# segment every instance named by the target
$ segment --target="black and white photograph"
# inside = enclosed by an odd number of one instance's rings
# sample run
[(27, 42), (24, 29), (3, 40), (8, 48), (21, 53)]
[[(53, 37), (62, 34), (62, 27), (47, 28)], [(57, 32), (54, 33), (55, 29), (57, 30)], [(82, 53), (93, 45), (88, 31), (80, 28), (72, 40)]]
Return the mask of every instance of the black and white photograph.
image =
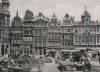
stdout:
[(0, 0), (0, 72), (100, 72), (100, 0)]

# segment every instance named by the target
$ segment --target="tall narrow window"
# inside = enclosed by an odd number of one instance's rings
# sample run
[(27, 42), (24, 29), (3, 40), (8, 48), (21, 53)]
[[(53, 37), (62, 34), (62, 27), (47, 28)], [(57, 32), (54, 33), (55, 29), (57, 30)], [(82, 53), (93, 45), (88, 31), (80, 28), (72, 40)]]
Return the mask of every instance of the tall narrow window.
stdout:
[(43, 44), (46, 44), (46, 38), (43, 38)]
[(39, 38), (39, 43), (42, 44), (42, 38)]
[(30, 34), (32, 34), (32, 30), (30, 30)]
[(92, 43), (93, 39), (91, 35), (90, 38), (90, 43)]
[(81, 44), (81, 36), (79, 36), (79, 44)]
[(35, 38), (35, 44), (38, 44), (38, 38)]
[(96, 36), (94, 36), (94, 44), (96, 44)]
[(99, 36), (97, 36), (97, 43), (99, 43)]
[(78, 33), (78, 30), (75, 30), (75, 33)]

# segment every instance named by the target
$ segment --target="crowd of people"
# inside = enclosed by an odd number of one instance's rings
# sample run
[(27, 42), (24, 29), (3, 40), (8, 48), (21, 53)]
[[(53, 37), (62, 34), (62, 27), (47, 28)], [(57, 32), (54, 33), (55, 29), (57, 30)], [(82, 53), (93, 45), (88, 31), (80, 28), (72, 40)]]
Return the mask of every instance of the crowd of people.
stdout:
[(29, 72), (28, 67), (26, 69), (25, 65), (27, 64), (27, 65), (31, 63), (31, 61), (34, 61), (34, 57), (28, 55), (16, 53), (14, 54), (8, 54), (8, 57), (0, 61), (0, 72)]
[[(91, 58), (89, 54), (88, 55), (88, 50), (73, 50), (69, 51), (64, 51), (63, 53), (63, 50), (60, 54), (59, 52), (60, 56), (58, 54), (57, 60), (60, 59), (58, 63), (59, 63), (58, 68), (60, 71), (65, 70), (65, 71), (69, 70), (68, 68), (70, 65), (70, 70), (85, 71), (91, 71), (91, 69), (90, 58)], [(59, 57), (60, 57), (60, 58), (59, 59)], [(63, 62), (64, 62), (64, 63), (63, 64)]]
[[(1, 61), (0, 62), (0, 72), (29, 72), (29, 70), (27, 70), (23, 67), (27, 64), (33, 64), (31, 63), (35, 64), (40, 62), (38, 61), (41, 60), (41, 62), (50, 62), (51, 64), (52, 60), (48, 57), (53, 57), (55, 60), (57, 64), (58, 62), (58, 66), (57, 68), (61, 71), (75, 70), (80, 71), (91, 71), (91, 65), (90, 61), (91, 63), (91, 58), (95, 56), (90, 54), (92, 53), (89, 53), (90, 50), (64, 50), (62, 51), (54, 52), (52, 51), (47, 54), (49, 55), (46, 55), (46, 56), (42, 58), (40, 56), (40, 59), (33, 59), (35, 58), (29, 55), (21, 54), (15, 53), (17, 54), (9, 54), (7, 59), (5, 59)], [(98, 59), (100, 64), (100, 52), (99, 52), (96, 54), (94, 55), (98, 55)]]
[[(0, 61), (0, 72), (31, 72), (32, 68), (36, 66), (38, 68), (38, 72), (41, 72), (42, 67), (43, 68), (44, 63), (46, 63), (50, 62), (51, 64), (52, 60), (52, 59), (48, 57), (41, 57), (41, 56), (37, 58), (36, 59), (34, 55), (22, 54), (16, 53), (12, 53), (14, 54), (8, 54), (8, 57)], [(41, 66), (41, 69), (40, 68)]]

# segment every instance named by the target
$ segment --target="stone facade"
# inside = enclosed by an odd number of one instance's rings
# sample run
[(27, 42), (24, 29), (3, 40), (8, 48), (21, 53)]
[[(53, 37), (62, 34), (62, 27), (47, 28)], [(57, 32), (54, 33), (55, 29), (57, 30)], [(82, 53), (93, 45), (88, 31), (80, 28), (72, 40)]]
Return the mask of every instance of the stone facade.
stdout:
[(60, 27), (60, 22), (58, 20), (56, 15), (54, 13), (53, 15), (50, 19), (48, 23), (48, 31), (47, 35), (48, 35), (47, 41), (47, 45), (48, 49), (47, 47), (47, 52), (53, 50), (61, 50), (61, 44), (60, 46), (61, 40)]
[(61, 27), (61, 37), (62, 35), (61, 40), (62, 41), (61, 44), (63, 49), (73, 49), (74, 47), (73, 40), (74, 42), (73, 36), (74, 34), (73, 29), (74, 31), (74, 26), (75, 20), (74, 22), (74, 17), (70, 16), (67, 14), (66, 14), (63, 19), (63, 21)]
[(9, 38), (10, 40), (9, 34), (10, 20), (10, 16), (9, 7), (10, 3), (9, 0), (2, 0), (0, 4), (0, 56), (3, 56), (9, 53), (10, 49), (10, 45)]
[[(46, 53), (47, 52), (52, 50), (54, 51), (58, 51), (64, 49), (84, 49), (88, 48), (95, 49), (99, 49), (100, 45), (100, 35), (99, 37), (100, 31), (100, 26), (99, 22), (95, 21), (91, 21), (91, 17), (88, 11), (86, 9), (84, 12), (82, 16), (81, 15), (81, 20), (80, 22), (76, 22), (74, 19), (74, 17), (67, 14), (64, 16), (62, 20), (58, 20), (57, 16), (55, 14), (50, 18), (45, 17), (42, 13), (39, 13), (35, 18), (33, 14), (30, 10), (27, 10), (24, 17), (24, 20), (21, 20), (17, 13), (15, 18), (14, 19), (12, 23), (13, 24), (14, 24), (14, 20), (18, 23), (15, 24), (15, 28), (14, 27), (12, 24), (11, 28), (12, 26), (11, 30), (15, 29), (17, 30), (22, 30), (15, 33), (14, 31), (14, 33), (16, 36), (19, 35), (20, 39), (17, 43), (17, 40), (16, 43), (18, 46), (18, 48), (13, 48), (15, 52), (17, 52), (29, 54), (34, 54), (34, 53), (38, 55), (45, 55)], [(12, 46), (14, 42), (11, 43)], [(17, 22), (16, 20), (17, 18)], [(11, 40), (13, 41), (13, 39)], [(18, 33), (19, 32), (21, 33)]]
[(38, 56), (38, 54), (41, 55), (45, 55), (46, 54), (47, 44), (47, 22), (48, 22), (46, 17), (41, 13), (39, 13), (36, 17), (33, 23), (34, 25), (33, 31), (34, 37), (33, 38), (34, 44), (33, 42), (34, 46), (33, 44), (35, 51), (35, 52)]
[(81, 49), (88, 48), (95, 49), (99, 49), (100, 47), (100, 23), (97, 21), (91, 21), (91, 17), (88, 11), (86, 9), (81, 17), (81, 22), (75, 22), (74, 29), (74, 46), (80, 49), (81, 47)]
[(11, 53), (16, 53), (16, 52), (20, 53), (18, 52), (22, 53), (22, 49), (21, 51), (23, 43), (23, 27), (21, 18), (18, 16), (18, 12), (17, 12), (15, 17), (14, 18), (11, 23), (10, 32), (11, 44), (10, 42), (11, 47), (10, 45), (11, 49), (10, 47)]

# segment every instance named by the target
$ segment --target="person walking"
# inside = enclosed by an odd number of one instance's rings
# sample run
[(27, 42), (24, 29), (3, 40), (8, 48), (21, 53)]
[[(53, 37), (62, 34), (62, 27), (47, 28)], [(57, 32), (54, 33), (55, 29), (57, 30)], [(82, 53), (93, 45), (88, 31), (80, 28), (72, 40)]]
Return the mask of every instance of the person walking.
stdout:
[(99, 65), (100, 63), (100, 55), (99, 57)]
[(100, 52), (98, 52), (98, 59), (100, 65)]
[(42, 72), (41, 66), (39, 64), (38, 69), (38, 71), (36, 72)]

